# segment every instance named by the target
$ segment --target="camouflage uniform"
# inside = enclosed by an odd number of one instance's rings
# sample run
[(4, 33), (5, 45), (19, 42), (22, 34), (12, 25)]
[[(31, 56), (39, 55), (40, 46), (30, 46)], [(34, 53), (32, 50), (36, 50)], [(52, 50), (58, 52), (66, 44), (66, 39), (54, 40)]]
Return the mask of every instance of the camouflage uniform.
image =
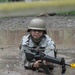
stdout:
[(47, 33), (46, 30), (46, 26), (45, 22), (41, 19), (33, 19), (30, 23), (27, 31), (29, 32), (33, 29), (37, 30), (41, 30), (44, 31), (44, 37), (43, 35), (42, 39), (39, 44), (36, 44), (32, 39), (31, 35), (30, 34), (26, 36), (23, 37), (21, 43), (21, 50), (22, 60), (24, 67), (28, 69), (28, 68), (34, 70), (36, 69), (32, 67), (33, 63), (37, 60), (27, 61), (25, 53), (25, 51), (28, 51), (35, 52), (36, 49), (42, 51), (47, 55), (54, 57), (55, 57), (55, 46), (54, 41), (52, 41), (50, 37), (47, 35), (45, 34)]
[[(33, 62), (35, 61), (31, 62), (27, 61), (26, 58), (24, 51), (24, 50), (28, 50), (32, 52), (34, 50), (37, 48), (37, 44), (33, 42), (33, 41), (30, 36), (31, 35), (26, 35), (28, 36), (24, 36), (22, 39), (22, 45), (21, 49), (22, 57), (22, 62), (24, 62), (24, 66), (29, 67), (31, 67)], [(44, 35), (44, 36), (39, 44), (39, 50), (45, 51), (44, 52), (45, 54), (50, 56), (55, 57), (54, 50), (55, 52), (55, 48), (54, 43), (48, 35)]]

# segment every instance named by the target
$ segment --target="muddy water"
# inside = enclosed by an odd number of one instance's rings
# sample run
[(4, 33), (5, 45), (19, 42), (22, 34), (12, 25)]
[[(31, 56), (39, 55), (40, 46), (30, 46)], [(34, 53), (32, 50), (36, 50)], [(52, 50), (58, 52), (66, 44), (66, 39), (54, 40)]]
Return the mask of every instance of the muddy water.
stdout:
[[(0, 75), (25, 75), (29, 75), (29, 73), (27, 74), (27, 73), (21, 65), (21, 62), (19, 56), (19, 51), (20, 53), (18, 46), (20, 42), (23, 35), (26, 35), (26, 30), (0, 30)], [(62, 28), (58, 29), (52, 28), (54, 29), (49, 28), (48, 31), (49, 36), (54, 40), (56, 45), (58, 49), (58, 53), (57, 57), (62, 57), (60, 58), (64, 57), (66, 61), (66, 63), (75, 63), (75, 45), (74, 47), (75, 43), (75, 29), (73, 28)], [(73, 68), (67, 66), (67, 70), (65, 74), (68, 75), (74, 75), (75, 73), (75, 69), (71, 69)], [(61, 75), (61, 68), (58, 64), (55, 68), (53, 73), (55, 74), (53, 75)], [(42, 75), (38, 73), (37, 73), (37, 75)], [(32, 75), (31, 72), (30, 75)], [(35, 72), (34, 75), (36, 75)]]
[[(22, 36), (27, 34), (26, 31), (26, 29), (25, 29), (27, 26), (29, 21), (33, 18), (35, 17), (12, 17), (10, 18), (0, 18), (0, 75), (45, 75), (43, 74), (38, 74), (40, 73), (35, 74), (35, 72), (31, 72), (29, 73), (26, 71), (24, 69), (21, 65), (20, 57), (19, 55), (20, 53), (19, 48), (18, 46), (21, 40)], [(46, 21), (48, 30), (47, 30), (49, 35), (55, 42), (56, 46), (58, 50), (57, 58), (58, 56), (58, 58), (61, 57), (61, 58), (64, 57), (66, 62), (66, 63), (70, 64), (71, 63), (75, 63), (75, 17), (71, 16), (57, 16), (51, 17), (51, 16), (49, 17), (40, 17), (42, 18)], [(72, 67), (66, 66), (67, 70), (65, 74), (66, 75), (75, 75), (75, 69), (70, 68)], [(55, 73), (52, 75), (61, 75), (61, 66), (57, 65), (56, 66), (53, 73)]]
[[(75, 28), (57, 28), (59, 29), (55, 28), (57, 29), (53, 28), (48, 28), (48, 35), (54, 40), (57, 47), (58, 48), (64, 48), (62, 49), (67, 48), (69, 49), (70, 48), (75, 48)], [(1, 46), (5, 47), (9, 46), (8, 47), (14, 46), (18, 46), (21, 40), (24, 35), (28, 35), (27, 34), (26, 30), (0, 30), (0, 47), (3, 47)]]

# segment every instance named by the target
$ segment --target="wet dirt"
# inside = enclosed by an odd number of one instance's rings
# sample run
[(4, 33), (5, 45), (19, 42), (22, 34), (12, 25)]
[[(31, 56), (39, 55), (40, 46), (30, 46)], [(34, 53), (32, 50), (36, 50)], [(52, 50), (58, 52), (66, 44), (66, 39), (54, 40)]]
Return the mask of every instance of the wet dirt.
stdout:
[[(20, 54), (19, 45), (23, 35), (26, 35), (27, 26), (29, 22), (32, 18), (36, 18), (34, 17), (11, 17), (7, 18), (0, 18), (0, 75), (43, 75), (45, 74), (37, 73), (25, 70), (21, 64)], [(71, 64), (71, 63), (75, 63), (75, 17), (73, 16), (50, 16), (48, 17), (39, 17), (43, 19), (44, 19), (47, 24), (47, 26), (48, 30), (47, 30), (49, 35), (55, 42), (56, 46), (58, 50), (58, 52), (57, 57), (59, 58), (60, 56), (60, 58), (64, 57), (66, 62), (66, 63)], [(71, 66), (66, 66), (67, 69), (65, 75), (74, 75), (75, 73), (75, 69), (70, 67)], [(61, 66), (57, 65), (56, 66), (53, 72), (53, 75), (61, 75)]]

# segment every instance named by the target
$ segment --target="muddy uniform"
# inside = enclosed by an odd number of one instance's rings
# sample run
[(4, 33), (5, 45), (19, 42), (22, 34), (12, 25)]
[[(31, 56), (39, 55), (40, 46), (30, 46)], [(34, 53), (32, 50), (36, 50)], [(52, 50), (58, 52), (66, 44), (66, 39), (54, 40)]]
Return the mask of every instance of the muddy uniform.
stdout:
[(25, 50), (29, 51), (28, 50), (32, 52), (35, 52), (36, 48), (39, 47), (39, 50), (43, 51), (45, 54), (50, 56), (55, 57), (54, 51), (55, 49), (54, 43), (48, 35), (44, 35), (44, 36), (39, 44), (37, 44), (32, 40), (30, 35), (26, 35), (28, 36), (24, 36), (22, 39), (22, 45), (21, 49), (22, 57), (22, 62), (24, 62), (24, 66), (27, 68), (35, 69), (31, 67), (33, 66), (32, 65), (35, 61), (35, 60), (31, 62), (32, 61), (27, 61), (26, 58), (24, 51), (24, 50), (27, 51)]

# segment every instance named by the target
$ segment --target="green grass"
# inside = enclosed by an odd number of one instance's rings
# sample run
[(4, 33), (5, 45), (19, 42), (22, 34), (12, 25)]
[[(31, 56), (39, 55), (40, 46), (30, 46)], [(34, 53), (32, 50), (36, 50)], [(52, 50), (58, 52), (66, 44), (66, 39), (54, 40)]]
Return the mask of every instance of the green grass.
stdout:
[(18, 2), (4, 3), (0, 3), (0, 10), (7, 10), (8, 11), (13, 10), (17, 9), (15, 10), (20, 9), (18, 10), (23, 9), (28, 9), (35, 8), (39, 8), (43, 7), (41, 8), (48, 7), (52, 6), (55, 7), (53, 6), (58, 7), (70, 6), (74, 6), (75, 4), (75, 0), (64, 0), (66, 1), (62, 0), (63, 1), (59, 0), (61, 1), (51, 1), (37, 2), (31, 2), (27, 3), (23, 2)]
[[(71, 13), (69, 14), (74, 14), (75, 12), (73, 12), (75, 10), (75, 0), (59, 0), (57, 1), (50, 1), (36, 2), (28, 2), (30, 3), (26, 2), (28, 3), (22, 2), (14, 2), (0, 3), (0, 16), (8, 16), (12, 15), (13, 16), (18, 15), (16, 16), (20, 15), (22, 16), (25, 15), (33, 15), (45, 12), (58, 12), (56, 13), (60, 12), (60, 14), (66, 14)], [(68, 12), (71, 11), (72, 11), (72, 12)]]
[(65, 11), (57, 13), (57, 15), (66, 16), (75, 16), (75, 11), (70, 11), (66, 12)]

